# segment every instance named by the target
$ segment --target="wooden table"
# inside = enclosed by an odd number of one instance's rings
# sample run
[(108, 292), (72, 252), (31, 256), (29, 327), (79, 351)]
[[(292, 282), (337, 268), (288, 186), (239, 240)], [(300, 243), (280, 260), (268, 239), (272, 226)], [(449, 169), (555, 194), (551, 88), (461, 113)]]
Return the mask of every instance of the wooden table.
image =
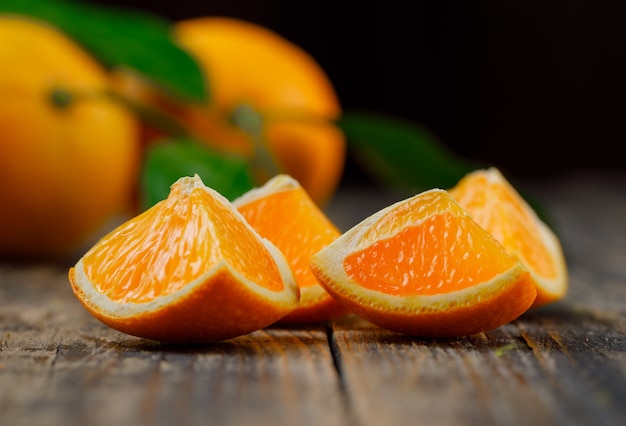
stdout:
[[(0, 264), (0, 424), (4, 426), (44, 425), (350, 425), (626, 425), (626, 178), (626, 174), (580, 174), (528, 184), (528, 188), (550, 211), (566, 252), (572, 288), (564, 300), (525, 314), (521, 318), (496, 330), (463, 338), (434, 340), (406, 337), (382, 330), (352, 317), (326, 325), (297, 328), (272, 327), (232, 340), (199, 347), (169, 347), (115, 332), (92, 318), (73, 297), (66, 276), (66, 266)], [(392, 195), (353, 191), (339, 192), (328, 213), (342, 227), (349, 226), (394, 199)]]

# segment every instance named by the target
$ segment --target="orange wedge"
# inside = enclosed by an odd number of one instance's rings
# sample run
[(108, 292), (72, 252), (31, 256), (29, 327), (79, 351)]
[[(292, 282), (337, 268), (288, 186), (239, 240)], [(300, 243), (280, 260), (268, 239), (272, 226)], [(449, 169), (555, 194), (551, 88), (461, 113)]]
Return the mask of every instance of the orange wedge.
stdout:
[(497, 168), (490, 168), (485, 170), (478, 170), (462, 178), (455, 187), (450, 190), (451, 195), (465, 208), (476, 222), (492, 234), (511, 254), (520, 259), (529, 271), (537, 289), (537, 296), (533, 308), (561, 299), (565, 295), (568, 285), (568, 276), (565, 258), (558, 238), (505, 178)]
[(321, 322), (337, 318), (346, 312), (335, 299), (328, 294), (311, 271), (308, 264), (309, 257), (326, 246), (340, 236), (340, 232), (315, 203), (298, 181), (287, 175), (278, 175), (259, 188), (255, 188), (232, 202), (248, 222), (260, 235), (275, 244), (284, 254), (293, 272), (301, 293), (300, 304), (298, 308), (280, 320), (281, 323), (299, 324)]
[(182, 178), (172, 185), (168, 198), (120, 226), (97, 242), (69, 271), (69, 279), (76, 297), (96, 318), (113, 328), (131, 335), (168, 343), (203, 343), (229, 339), (268, 326), (295, 309), (299, 300), (299, 290), (283, 254), (255, 232), (228, 200), (215, 191), (205, 186), (199, 176)]
[(496, 328), (517, 318), (531, 306), (536, 296), (536, 290), (524, 265), (504, 249), (492, 235), (475, 223), (464, 209), (458, 205), (446, 190), (432, 189), (384, 208), (353, 227), (310, 259), (311, 269), (330, 293), (354, 313), (378, 326), (407, 335), (430, 337), (452, 337), (472, 334)]

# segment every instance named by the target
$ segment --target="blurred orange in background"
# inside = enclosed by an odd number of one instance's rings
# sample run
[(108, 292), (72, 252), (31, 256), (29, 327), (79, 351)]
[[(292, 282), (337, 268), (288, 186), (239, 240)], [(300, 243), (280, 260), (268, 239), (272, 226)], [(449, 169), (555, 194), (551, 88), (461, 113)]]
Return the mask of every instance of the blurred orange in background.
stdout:
[[(0, 173), (3, 208), (0, 214), (0, 256), (50, 258), (67, 256), (104, 232), (103, 227), (117, 214), (137, 213), (140, 186), (153, 184), (139, 181), (152, 142), (178, 143), (180, 136), (189, 137), (219, 154), (235, 155), (246, 160), (258, 186), (278, 173), (287, 173), (297, 179), (317, 203), (324, 204), (332, 197), (342, 177), (347, 147), (343, 132), (333, 123), (341, 114), (341, 106), (331, 82), (314, 58), (301, 48), (262, 26), (236, 19), (205, 16), (178, 22), (153, 22), (151, 16), (114, 9), (101, 25), (75, 25), (75, 16), (93, 20), (99, 10), (56, 0), (51, 5), (30, 3), (23, 14), (0, 14), (0, 62), (4, 65), (0, 71)], [(156, 51), (146, 57), (151, 45), (139, 43), (118, 55), (134, 32), (125, 19), (136, 19), (149, 25), (139, 31), (144, 43), (155, 38), (163, 48), (167, 36), (192, 58), (210, 90), (206, 101), (191, 100), (160, 85), (151, 77), (165, 59)], [(147, 58), (151, 61), (147, 73), (134, 68)], [(170, 177), (168, 171), (159, 184), (171, 185)], [(18, 1), (5, 6), (21, 11)], [(182, 72), (170, 78), (186, 78)], [(158, 164), (166, 170), (171, 164)]]
[(9, 16), (0, 16), (0, 169), (0, 200), (0, 256), (53, 257), (65, 255), (75, 249), (114, 216), (129, 209), (136, 179), (139, 156), (139, 127), (135, 117), (104, 94), (108, 86), (108, 77), (105, 70), (73, 41), (52, 27), (41, 22)]
[[(173, 23), (174, 37), (198, 62), (206, 75), (210, 93), (208, 104), (201, 105), (184, 102), (156, 90), (134, 75), (125, 72), (117, 73), (117, 85), (122, 94), (138, 104), (158, 109), (177, 120), (179, 125), (193, 136), (218, 150), (243, 156), (249, 160), (256, 173), (259, 184), (278, 173), (286, 173), (297, 179), (317, 203), (324, 204), (332, 196), (342, 177), (346, 153), (346, 144), (343, 133), (332, 122), (341, 115), (340, 103), (331, 82), (318, 63), (304, 50), (268, 29), (246, 21), (223, 17), (200, 17)], [(159, 134), (149, 133), (153, 139)]]

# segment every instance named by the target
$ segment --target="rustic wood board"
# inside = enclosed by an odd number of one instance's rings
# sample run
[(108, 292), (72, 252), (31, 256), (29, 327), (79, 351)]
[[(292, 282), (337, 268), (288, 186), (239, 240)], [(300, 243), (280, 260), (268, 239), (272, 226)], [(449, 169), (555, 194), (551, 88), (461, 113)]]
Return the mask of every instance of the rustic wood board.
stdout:
[[(549, 208), (566, 251), (572, 286), (565, 300), (525, 314), (516, 321), (489, 332), (457, 339), (434, 340), (405, 337), (378, 328), (352, 316), (329, 324), (299, 328), (271, 327), (239, 338), (200, 347), (166, 346), (119, 333), (95, 321), (72, 296), (64, 265), (0, 263), (0, 425), (197, 425), (401, 425), (405, 424), (470, 425), (508, 424), (513, 425), (614, 425), (626, 423), (626, 253), (626, 176), (592, 174), (528, 184)], [(330, 206), (329, 212), (345, 229), (394, 197), (352, 192)]]
[(295, 329), (269, 328), (232, 340), (199, 347), (165, 346), (119, 333), (101, 324), (88, 315), (73, 297), (63, 271), (40, 266), (27, 270), (3, 267), (0, 271), (2, 305), (0, 318), (0, 419), (10, 420), (10, 424), (38, 425), (185, 424), (249, 424), (307, 424), (325, 417), (325, 423), (331, 425), (345, 424), (346, 413), (339, 390), (337, 375), (327, 340), (328, 329), (324, 326)]

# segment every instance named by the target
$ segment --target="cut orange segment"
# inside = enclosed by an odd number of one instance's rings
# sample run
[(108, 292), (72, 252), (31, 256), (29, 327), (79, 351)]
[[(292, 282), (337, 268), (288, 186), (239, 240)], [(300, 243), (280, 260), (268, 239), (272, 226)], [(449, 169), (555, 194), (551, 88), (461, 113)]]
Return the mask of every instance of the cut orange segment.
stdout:
[(558, 238), (505, 178), (497, 168), (490, 168), (485, 170), (478, 170), (462, 178), (456, 186), (450, 190), (451, 195), (465, 208), (476, 222), (488, 231), (513, 255), (520, 259), (530, 272), (538, 293), (533, 306), (537, 307), (560, 299), (565, 295), (568, 285), (568, 276), (565, 258)]
[(326, 246), (340, 236), (340, 231), (320, 209), (299, 182), (287, 175), (278, 175), (261, 187), (252, 190), (232, 202), (248, 222), (260, 235), (275, 244), (284, 254), (293, 272), (301, 292), (300, 304), (298, 308), (280, 320), (281, 323), (306, 323), (321, 322), (337, 318), (345, 313), (345, 309), (331, 296), (324, 289), (311, 271), (308, 264), (309, 257)]
[(496, 328), (517, 318), (531, 306), (536, 296), (536, 290), (524, 265), (504, 249), (492, 235), (475, 223), (464, 209), (458, 205), (446, 190), (432, 189), (384, 208), (353, 227), (310, 259), (311, 269), (330, 293), (354, 313), (378, 326), (407, 335), (430, 337), (452, 337), (472, 334)]
[(202, 343), (229, 339), (268, 326), (295, 309), (299, 300), (299, 289), (284, 256), (273, 244), (259, 236), (228, 200), (204, 184), (197, 176), (181, 178), (173, 184), (168, 198), (120, 226), (97, 242), (69, 271), (69, 278), (75, 295), (91, 314), (110, 327), (131, 335), (168, 343)]

